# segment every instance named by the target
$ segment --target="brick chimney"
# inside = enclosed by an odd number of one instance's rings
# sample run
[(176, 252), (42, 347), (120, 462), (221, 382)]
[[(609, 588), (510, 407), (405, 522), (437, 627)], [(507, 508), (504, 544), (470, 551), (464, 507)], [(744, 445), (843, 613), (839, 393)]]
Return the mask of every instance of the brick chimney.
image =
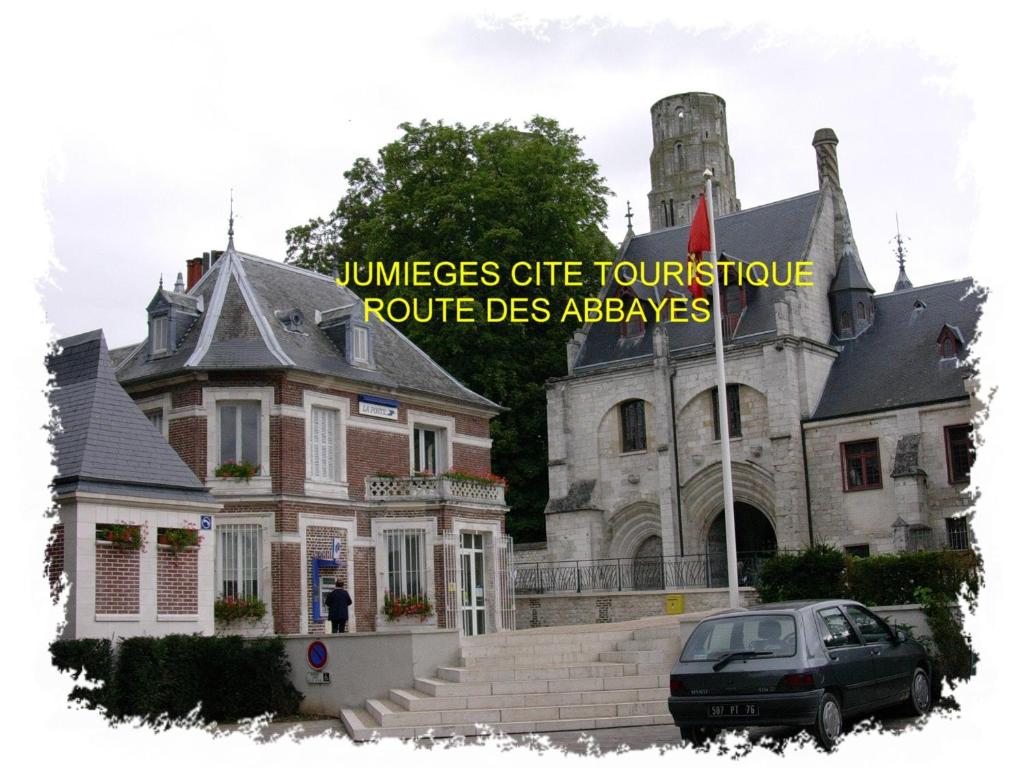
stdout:
[(816, 151), (819, 188), (823, 187), (827, 179), (835, 188), (840, 188), (838, 166), (837, 149), (838, 139), (834, 131), (829, 128), (822, 128), (815, 132), (812, 143)]
[(197, 257), (186, 261), (187, 273), (187, 284), (186, 291), (190, 291), (196, 283), (200, 280), (204, 273), (204, 261), (202, 257)]

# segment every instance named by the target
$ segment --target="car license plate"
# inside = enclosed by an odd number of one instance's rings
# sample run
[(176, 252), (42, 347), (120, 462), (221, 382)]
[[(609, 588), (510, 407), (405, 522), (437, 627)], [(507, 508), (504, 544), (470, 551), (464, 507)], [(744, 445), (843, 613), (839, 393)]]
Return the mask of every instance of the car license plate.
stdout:
[(737, 703), (733, 704), (712, 704), (708, 705), (708, 717), (750, 717), (758, 715), (758, 707), (756, 704), (744, 703)]

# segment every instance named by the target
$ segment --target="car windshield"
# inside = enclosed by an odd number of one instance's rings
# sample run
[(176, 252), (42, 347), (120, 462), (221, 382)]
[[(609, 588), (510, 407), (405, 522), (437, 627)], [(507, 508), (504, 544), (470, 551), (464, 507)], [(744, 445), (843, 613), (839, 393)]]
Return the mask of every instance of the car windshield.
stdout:
[(796, 651), (796, 626), (792, 615), (758, 615), (725, 617), (706, 621), (698, 625), (688, 640), (681, 655), (681, 661), (719, 660), (730, 654), (755, 653), (757, 657), (778, 656), (793, 656)]

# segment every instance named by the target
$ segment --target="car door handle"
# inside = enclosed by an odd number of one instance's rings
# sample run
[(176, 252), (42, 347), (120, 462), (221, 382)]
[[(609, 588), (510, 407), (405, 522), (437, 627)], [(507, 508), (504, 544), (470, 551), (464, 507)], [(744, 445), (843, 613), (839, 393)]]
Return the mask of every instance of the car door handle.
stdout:
[(874, 656), (878, 656), (881, 652), (880, 649), (875, 648), (871, 648), (873, 649), (870, 649), (870, 655)]
[(829, 653), (828, 655), (830, 659), (831, 660), (835, 661), (839, 659), (839, 655), (836, 653)]

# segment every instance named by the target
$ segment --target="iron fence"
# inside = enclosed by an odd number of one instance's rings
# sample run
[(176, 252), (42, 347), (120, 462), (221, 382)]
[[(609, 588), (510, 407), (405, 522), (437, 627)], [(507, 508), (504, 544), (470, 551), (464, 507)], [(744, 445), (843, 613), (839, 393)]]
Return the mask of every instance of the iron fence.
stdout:
[[(515, 571), (515, 593), (520, 594), (533, 594), (599, 591), (638, 591), (683, 588), (707, 588), (727, 586), (726, 554), (711, 552), (695, 555), (625, 559), (585, 560), (529, 564), (517, 564)], [(737, 559), (739, 586), (754, 586), (757, 576), (764, 561), (778, 553), (772, 551), (738, 553)]]

